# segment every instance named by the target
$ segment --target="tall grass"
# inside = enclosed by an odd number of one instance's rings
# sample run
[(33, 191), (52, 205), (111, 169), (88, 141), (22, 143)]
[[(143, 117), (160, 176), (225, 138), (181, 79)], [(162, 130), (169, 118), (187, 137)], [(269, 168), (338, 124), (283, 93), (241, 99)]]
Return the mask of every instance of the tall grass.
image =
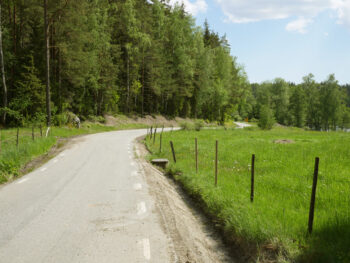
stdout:
[[(163, 134), (163, 152), (159, 153), (159, 140), (155, 144), (148, 139), (146, 143), (153, 153), (151, 157), (164, 157), (172, 160), (169, 141), (173, 140), (178, 163), (170, 165), (170, 170), (181, 172), (174, 177), (181, 182), (190, 194), (197, 197), (203, 204), (208, 213), (219, 222), (228, 237), (243, 246), (257, 247), (255, 258), (259, 259), (264, 248), (274, 248), (277, 260), (316, 262), (350, 262), (350, 134), (331, 132), (328, 133), (305, 131), (298, 129), (277, 128), (267, 132), (252, 128), (241, 130), (226, 130), (180, 131)], [(314, 226), (314, 230), (311, 236), (307, 235), (307, 226), (315, 156), (320, 157), (319, 179), (318, 183)], [(251, 156), (254, 152), (256, 156), (255, 177), (255, 196), (254, 203), (250, 203), (250, 170)], [(218, 187), (214, 186), (215, 140), (219, 140), (219, 166)], [(195, 172), (194, 139), (198, 137), (199, 165), (199, 173)], [(277, 144), (273, 142), (279, 139), (287, 139), (295, 141), (289, 144)]]

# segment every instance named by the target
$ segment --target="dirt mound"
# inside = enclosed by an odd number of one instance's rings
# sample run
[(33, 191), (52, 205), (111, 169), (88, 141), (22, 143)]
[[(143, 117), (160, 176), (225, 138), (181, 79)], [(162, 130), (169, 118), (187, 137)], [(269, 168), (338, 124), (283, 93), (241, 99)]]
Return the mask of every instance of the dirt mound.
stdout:
[(141, 124), (157, 126), (177, 126), (179, 121), (180, 122), (186, 119), (178, 118), (178, 117), (174, 119), (167, 119), (166, 117), (159, 115), (155, 116), (147, 115), (146, 116), (142, 118), (138, 116), (126, 117), (128, 116), (120, 115), (114, 116), (108, 115), (104, 116), (105, 120), (105, 124), (108, 126), (116, 126), (122, 124)]
[(274, 143), (279, 144), (291, 144), (295, 143), (295, 141), (287, 139), (282, 139), (278, 140), (275, 140)]

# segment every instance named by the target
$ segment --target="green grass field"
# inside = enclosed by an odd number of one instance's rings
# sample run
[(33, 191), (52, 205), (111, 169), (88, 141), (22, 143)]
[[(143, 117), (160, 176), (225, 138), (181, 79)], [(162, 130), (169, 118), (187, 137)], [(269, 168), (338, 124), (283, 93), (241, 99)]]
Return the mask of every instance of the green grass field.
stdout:
[[(150, 158), (165, 157), (172, 161), (168, 169), (187, 191), (201, 203), (204, 209), (221, 227), (226, 237), (233, 241), (248, 253), (252, 253), (255, 261), (267, 261), (269, 257), (281, 262), (350, 262), (350, 134), (339, 132), (314, 132), (288, 128), (276, 128), (271, 131), (261, 131), (254, 127), (242, 130), (223, 130), (179, 131), (163, 134), (163, 152), (159, 153), (159, 133), (154, 144), (152, 140), (147, 139), (146, 144), (152, 152)], [(315, 156), (320, 157), (319, 177), (317, 189), (314, 231), (310, 237), (307, 233), (307, 229)], [(250, 202), (250, 173), (251, 156), (254, 152), (256, 156), (255, 173), (255, 203)], [(215, 140), (219, 140), (219, 151), (218, 186), (214, 187)], [(197, 175), (195, 168), (195, 159), (194, 144), (195, 138), (198, 138), (198, 152), (199, 170)], [(173, 164), (169, 140), (174, 141), (177, 163)], [(289, 144), (275, 144), (274, 140), (287, 139), (295, 141)]]
[(48, 152), (57, 142), (58, 138), (66, 138), (78, 135), (88, 134), (102, 132), (117, 130), (128, 129), (146, 128), (148, 126), (141, 124), (125, 124), (113, 127), (108, 127), (103, 125), (90, 123), (84, 123), (80, 129), (65, 127), (53, 127), (47, 138), (45, 136), (46, 129), (43, 129), (43, 137), (41, 137), (40, 129), (37, 127), (35, 130), (35, 140), (32, 139), (32, 128), (20, 128), (19, 133), (19, 142), (17, 148), (17, 129), (2, 129), (0, 136), (0, 184), (1, 184), (14, 179), (20, 175), (21, 168), (30, 161)]

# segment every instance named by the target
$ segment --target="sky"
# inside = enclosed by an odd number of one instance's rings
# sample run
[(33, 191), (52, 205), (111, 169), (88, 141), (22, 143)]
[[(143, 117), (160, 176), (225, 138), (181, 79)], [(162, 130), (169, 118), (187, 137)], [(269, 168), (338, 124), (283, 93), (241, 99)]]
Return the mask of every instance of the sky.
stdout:
[(231, 47), (231, 54), (237, 57), (238, 63), (244, 66), (250, 82), (261, 82), (280, 77), (292, 82), (300, 83), (305, 75), (312, 73), (317, 81), (324, 81), (330, 74), (334, 74), (340, 84), (350, 83), (350, 0), (169, 0), (174, 5), (176, 1), (184, 4), (187, 12), (195, 16), (197, 26), (202, 26), (206, 18), (211, 29), (221, 35), (226, 35)]

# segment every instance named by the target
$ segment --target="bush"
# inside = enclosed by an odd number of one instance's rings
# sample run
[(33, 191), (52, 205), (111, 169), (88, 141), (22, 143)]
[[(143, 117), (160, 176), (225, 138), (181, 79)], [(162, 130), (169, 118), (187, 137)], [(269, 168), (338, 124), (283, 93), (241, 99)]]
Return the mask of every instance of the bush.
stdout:
[(202, 120), (196, 120), (194, 124), (194, 127), (196, 131), (200, 131), (204, 126), (204, 121)]
[(60, 126), (68, 124), (69, 120), (69, 114), (67, 112), (63, 112), (65, 113), (58, 114), (54, 116), (53, 121), (54, 119), (54, 124), (58, 126)]
[(260, 116), (258, 124), (259, 127), (264, 130), (270, 130), (273, 126), (275, 122), (272, 111), (268, 106), (265, 105), (261, 107), (260, 112)]
[(180, 126), (182, 130), (193, 130), (194, 128), (193, 124), (189, 122), (185, 121), (184, 121), (180, 123)]
[(104, 117), (102, 116), (89, 115), (88, 118), (89, 121), (94, 122), (105, 123), (105, 121), (106, 121)]

